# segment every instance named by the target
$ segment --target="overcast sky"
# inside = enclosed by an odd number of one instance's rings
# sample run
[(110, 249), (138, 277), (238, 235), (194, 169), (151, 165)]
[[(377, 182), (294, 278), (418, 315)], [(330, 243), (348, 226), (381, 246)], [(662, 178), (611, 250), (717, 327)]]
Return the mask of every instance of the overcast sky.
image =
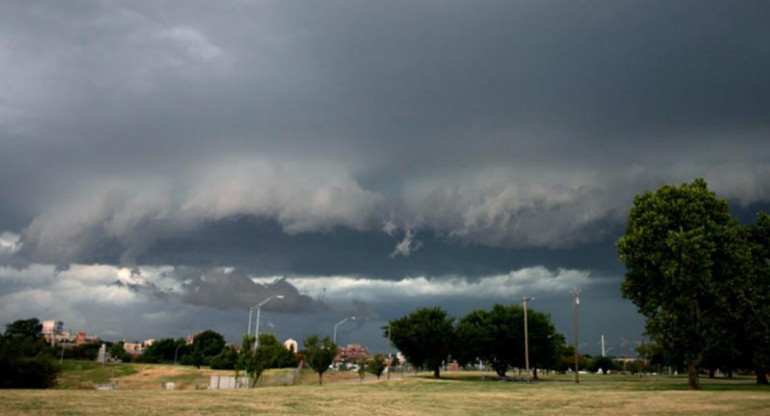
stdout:
[(559, 331), (571, 336), (571, 287), (581, 287), (581, 330), (588, 353), (596, 353), (601, 333), (618, 353), (628, 352), (641, 337), (644, 322), (618, 292), (624, 271), (614, 249), (634, 195), (667, 183), (679, 183), (703, 176), (744, 222), (770, 203), (770, 3), (747, 1), (189, 1), (18, 1), (0, 2), (0, 322), (29, 317), (64, 320), (65, 326), (115, 340), (182, 336), (211, 327), (236, 343), (248, 324), (248, 307), (276, 293), (286, 296), (264, 306), (260, 330), (300, 340), (313, 333), (331, 334), (335, 322), (353, 314), (359, 318), (340, 327), (338, 341), (385, 350), (379, 327), (419, 306), (442, 306), (458, 317), (474, 309), (534, 296), (533, 308), (551, 313)]

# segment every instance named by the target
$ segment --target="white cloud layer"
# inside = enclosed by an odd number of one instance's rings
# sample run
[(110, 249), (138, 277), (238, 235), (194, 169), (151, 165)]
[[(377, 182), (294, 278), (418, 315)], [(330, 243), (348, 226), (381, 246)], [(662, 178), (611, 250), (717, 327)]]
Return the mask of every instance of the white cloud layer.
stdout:
[[(427, 298), (434, 299), (460, 298), (465, 299), (498, 298), (510, 298), (537, 293), (566, 291), (574, 287), (585, 287), (597, 282), (587, 271), (562, 269), (550, 270), (544, 267), (533, 267), (512, 271), (506, 274), (489, 276), (471, 280), (463, 277), (430, 278), (422, 276), (405, 278), (398, 280), (383, 280), (342, 276), (291, 277), (286, 279), (302, 292), (315, 297), (322, 296), (329, 301), (343, 301), (360, 300), (373, 303), (403, 299)], [(268, 283), (275, 278), (253, 278), (258, 283)]]
[[(234, 271), (224, 267), (209, 278), (205, 275), (190, 274), (191, 280), (184, 280), (185, 274), (169, 266), (155, 267), (144, 266), (131, 269), (105, 265), (89, 265), (75, 264), (63, 271), (49, 265), (31, 264), (26, 268), (0, 267), (0, 320), (10, 321), (28, 316), (56, 317), (75, 327), (86, 326), (90, 319), (100, 321), (129, 310), (140, 309), (163, 300), (167, 302), (191, 302), (185, 307), (194, 308), (198, 305), (217, 308), (217, 305), (195, 302), (196, 296), (203, 296), (194, 285), (220, 285), (224, 288), (234, 288), (233, 283), (221, 280)], [(429, 278), (424, 276), (410, 277), (392, 281), (348, 276), (309, 276), (288, 278), (285, 282), (278, 277), (251, 277), (256, 287), (285, 291), (288, 286), (304, 295), (333, 306), (326, 311), (346, 311), (349, 306), (393, 302), (404, 300), (452, 300), (515, 298), (519, 296), (566, 291), (573, 287), (587, 287), (599, 281), (586, 271), (561, 269), (549, 270), (543, 267), (533, 267), (475, 279), (460, 277)], [(181, 319), (179, 310), (162, 309), (147, 310), (144, 319), (165, 321)], [(98, 319), (90, 314), (98, 310), (107, 316)], [(292, 300), (288, 298), (271, 306), (281, 309), (282, 304)], [(254, 299), (267, 296), (266, 292), (254, 292)], [(352, 311), (357, 314), (369, 313), (367, 307)], [(195, 296), (188, 298), (189, 291), (196, 291)], [(227, 304), (229, 299), (225, 296), (219, 300)], [(230, 299), (234, 298), (241, 293), (232, 293)], [(244, 306), (230, 305), (238, 310)]]

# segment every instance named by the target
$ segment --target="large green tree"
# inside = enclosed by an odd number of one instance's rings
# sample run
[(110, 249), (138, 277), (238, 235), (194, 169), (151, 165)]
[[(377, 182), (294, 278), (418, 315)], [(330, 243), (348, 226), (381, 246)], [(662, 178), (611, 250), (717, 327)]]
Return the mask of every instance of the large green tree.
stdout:
[[(433, 371), (436, 378), (440, 377), (440, 367), (447, 359), (455, 344), (455, 330), (453, 325), (454, 319), (448, 316), (446, 312), (441, 307), (419, 308), (410, 314), (390, 322), (391, 339), (393, 343), (414, 366), (426, 368)], [(384, 326), (383, 331), (384, 336), (388, 336), (388, 326)]]
[(192, 345), (193, 354), (194, 356), (199, 355), (202, 361), (201, 364), (205, 365), (209, 365), (211, 358), (219, 354), (225, 346), (226, 344), (224, 337), (216, 331), (210, 330), (205, 330), (194, 337)]
[(678, 186), (665, 185), (653, 193), (649, 191), (635, 197), (629, 213), (625, 234), (617, 241), (617, 249), (626, 268), (625, 279), (621, 286), (622, 295), (633, 302), (646, 318), (646, 332), (665, 349), (684, 359), (690, 388), (699, 390), (698, 368), (707, 352), (714, 349), (730, 335), (729, 326), (737, 317), (736, 288), (741, 287), (740, 280), (745, 277), (749, 258), (748, 247), (728, 209), (728, 203), (709, 190), (704, 180), (698, 179), (691, 183)]
[(738, 327), (745, 331), (740, 343), (744, 355), (742, 360), (745, 366), (754, 370), (757, 378), (757, 384), (769, 384), (766, 374), (770, 371), (770, 216), (766, 213), (758, 213), (756, 225), (747, 227), (746, 229), (751, 251), (751, 261), (752, 271), (750, 275), (751, 279), (741, 293), (743, 298), (741, 304), (745, 306), (744, 319)]
[(311, 335), (305, 339), (304, 344), (305, 348), (304, 353), (305, 359), (310, 367), (319, 374), (319, 385), (322, 384), (323, 373), (327, 371), (329, 367), (332, 363), (338, 351), (337, 345), (327, 336), (322, 340), (316, 335)]
[[(495, 304), (491, 310), (474, 310), (460, 320), (456, 328), (457, 338), (456, 348), (453, 355), (462, 365), (480, 359), (488, 363), (503, 378), (510, 367), (525, 367), (524, 334), (524, 311), (521, 305), (507, 305)], [(557, 368), (562, 354), (561, 348), (565, 338), (556, 332), (548, 314), (528, 309), (527, 317), (529, 340), (530, 366), (535, 369), (534, 374), (537, 378), (536, 368)]]

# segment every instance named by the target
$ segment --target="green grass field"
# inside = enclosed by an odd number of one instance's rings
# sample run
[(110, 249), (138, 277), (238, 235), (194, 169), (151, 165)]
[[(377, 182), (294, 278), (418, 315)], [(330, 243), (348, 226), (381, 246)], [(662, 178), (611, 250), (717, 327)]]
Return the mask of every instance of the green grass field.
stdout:
[[(492, 376), (483, 381), (480, 373), (448, 372), (439, 381), (425, 375), (376, 381), (370, 374), (364, 383), (346, 373), (324, 377), (329, 383), (322, 386), (308, 384), (268, 387), (244, 390), (188, 390), (162, 391), (155, 381), (146, 383), (154, 389), (120, 389), (116, 391), (96, 391), (92, 389), (12, 390), (0, 391), (0, 415), (68, 415), (131, 414), (154, 415), (182, 414), (203, 415), (221, 414), (362, 415), (493, 415), (500, 414), (533, 415), (770, 415), (770, 388), (753, 385), (749, 378), (703, 380), (704, 391), (687, 391), (685, 378), (584, 375), (579, 385), (572, 384), (570, 376), (552, 376), (533, 383), (493, 381)], [(117, 379), (127, 380), (141, 377), (150, 370), (140, 365), (133, 374), (129, 369)], [(170, 366), (158, 366), (153, 369), (156, 376), (168, 377), (171, 371), (180, 371)], [(313, 382), (312, 374), (304, 374), (307, 383)], [(186, 367), (185, 371), (206, 373)]]

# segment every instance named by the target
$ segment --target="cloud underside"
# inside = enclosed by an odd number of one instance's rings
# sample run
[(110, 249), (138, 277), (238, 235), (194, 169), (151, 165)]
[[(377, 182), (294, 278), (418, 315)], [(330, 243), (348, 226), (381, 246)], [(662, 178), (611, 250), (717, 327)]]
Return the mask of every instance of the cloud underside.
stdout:
[(56, 264), (87, 261), (91, 258), (109, 258), (114, 264), (131, 265), (152, 247), (167, 240), (195, 234), (208, 225), (246, 218), (277, 223), (286, 235), (323, 234), (342, 229), (358, 232), (380, 232), (393, 238), (391, 257), (408, 256), (424, 246), (418, 234), (428, 232), (460, 244), (475, 244), (504, 248), (540, 247), (559, 248), (600, 241), (610, 236), (624, 220), (634, 194), (666, 182), (684, 181), (704, 174), (719, 195), (746, 203), (767, 201), (770, 172), (769, 166), (719, 166), (702, 172), (694, 168), (676, 172), (650, 172), (636, 166), (619, 172), (612, 178), (571, 186), (556, 181), (544, 182), (517, 179), (515, 169), (468, 175), (465, 179), (409, 182), (398, 196), (388, 197), (374, 189), (366, 189), (346, 172), (322, 166), (292, 166), (252, 161), (233, 162), (229, 168), (204, 173), (198, 181), (170, 183), (164, 180), (127, 183), (120, 181), (98, 185), (39, 215), (22, 231), (20, 241), (1, 246), (4, 251), (21, 251), (35, 261)]
[(523, 293), (563, 292), (574, 286), (586, 287), (601, 281), (592, 278), (588, 272), (579, 270), (550, 270), (543, 267), (526, 268), (503, 274), (471, 279), (463, 277), (409, 277), (397, 280), (385, 280), (347, 276), (325, 276), (269, 277), (251, 276), (232, 268), (214, 268), (204, 269), (187, 267), (155, 266), (124, 268), (107, 265), (73, 265), (64, 271), (51, 266), (34, 264), (22, 269), (6, 266), (0, 267), (2, 317), (37, 310), (50, 313), (61, 308), (74, 308), (83, 304), (120, 307), (143, 304), (152, 301), (170, 302), (217, 309), (247, 309), (271, 296), (282, 295), (282, 299), (275, 299), (263, 308), (267, 310), (293, 314), (336, 313), (353, 313), (363, 317), (372, 314), (367, 305), (397, 301), (401, 299), (462, 299), (515, 298)]

